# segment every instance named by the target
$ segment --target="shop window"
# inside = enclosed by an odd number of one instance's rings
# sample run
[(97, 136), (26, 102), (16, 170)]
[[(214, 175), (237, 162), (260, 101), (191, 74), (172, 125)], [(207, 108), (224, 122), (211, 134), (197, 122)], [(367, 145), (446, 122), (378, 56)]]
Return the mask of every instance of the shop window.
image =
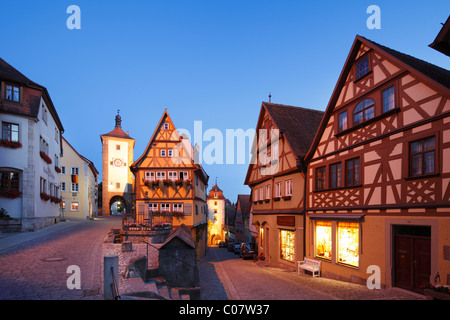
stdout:
[(294, 246), (295, 240), (294, 242), (295, 236), (295, 235), (294, 231), (286, 230), (280, 230), (280, 235), (281, 255), (281, 259), (293, 262), (294, 260), (294, 252), (295, 254)]
[(338, 222), (338, 239), (337, 262), (347, 264), (353, 266), (358, 267), (359, 263), (359, 223)]
[(332, 256), (332, 226), (331, 222), (317, 221), (315, 224), (315, 253), (316, 257), (327, 259), (327, 260), (331, 260)]

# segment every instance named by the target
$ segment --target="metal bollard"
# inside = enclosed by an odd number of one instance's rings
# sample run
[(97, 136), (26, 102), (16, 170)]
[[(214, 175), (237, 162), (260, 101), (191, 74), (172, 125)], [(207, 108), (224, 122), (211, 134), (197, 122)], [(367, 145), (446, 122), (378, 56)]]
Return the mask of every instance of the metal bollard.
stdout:
[(105, 255), (104, 258), (104, 300), (116, 300), (120, 297), (118, 291), (118, 279), (119, 259), (119, 255)]

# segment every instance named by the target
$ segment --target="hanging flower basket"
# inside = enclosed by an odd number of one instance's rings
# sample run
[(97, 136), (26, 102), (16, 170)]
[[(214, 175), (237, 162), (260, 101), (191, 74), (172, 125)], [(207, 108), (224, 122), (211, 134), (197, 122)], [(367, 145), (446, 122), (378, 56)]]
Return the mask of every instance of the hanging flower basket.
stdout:
[(40, 154), (41, 158), (46, 162), (49, 164), (53, 163), (52, 162), (52, 160), (50, 158), (45, 152), (41, 151)]
[(18, 141), (11, 141), (6, 139), (2, 139), (1, 141), (0, 139), (0, 146), (6, 147), (12, 149), (17, 149), (22, 147), (22, 144)]
[(59, 167), (55, 165), (55, 170), (57, 173), (61, 173), (61, 168), (59, 168)]
[(19, 197), (23, 194), (21, 192), (17, 191), (0, 191), (0, 196), (5, 198), (14, 199)]

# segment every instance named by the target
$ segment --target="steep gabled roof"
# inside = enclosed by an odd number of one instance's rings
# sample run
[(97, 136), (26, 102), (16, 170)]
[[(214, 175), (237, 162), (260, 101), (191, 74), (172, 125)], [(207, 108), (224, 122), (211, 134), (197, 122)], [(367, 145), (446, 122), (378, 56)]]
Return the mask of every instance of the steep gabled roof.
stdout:
[(183, 224), (175, 230), (170, 233), (162, 245), (161, 244), (160, 250), (163, 249), (169, 245), (175, 239), (179, 239), (189, 247), (195, 249), (195, 242), (190, 232), (190, 228)]
[(24, 75), (1, 58), (0, 59), (0, 81), (5, 81), (10, 82), (29, 88), (29, 90), (24, 90), (21, 104), (7, 101), (0, 101), (0, 112), (2, 112), (35, 118), (38, 116), (41, 98), (44, 100), (53, 118), (61, 133), (64, 132), (64, 128), (46, 87), (42, 86), (31, 80)]
[(430, 85), (450, 96), (450, 71), (403, 53), (397, 51), (367, 39), (357, 34), (354, 41), (338, 80), (330, 99), (324, 115), (310, 148), (305, 157), (305, 161), (310, 161), (319, 142), (335, 106), (348, 75), (351, 70), (356, 57), (362, 44), (379, 53), (385, 56), (392, 61)]
[(263, 102), (263, 104), (266, 109), (279, 130), (283, 133), (297, 158), (303, 158), (306, 154), (314, 137), (324, 113), (317, 110), (285, 105)]
[(449, 16), (438, 34), (433, 42), (429, 46), (434, 49), (448, 56), (450, 56), (450, 16)]
[[(276, 126), (280, 131), (280, 136), (282, 133), (295, 156), (298, 160), (303, 160), (308, 150), (323, 116), (323, 112), (317, 110), (267, 102), (262, 102), (262, 104), (256, 128), (257, 131), (262, 125), (264, 109), (266, 110)], [(247, 184), (254, 165), (254, 159), (253, 157), (250, 165), (249, 165), (244, 183)], [(255, 150), (256, 138), (252, 149)], [(252, 155), (255, 157), (257, 153)]]

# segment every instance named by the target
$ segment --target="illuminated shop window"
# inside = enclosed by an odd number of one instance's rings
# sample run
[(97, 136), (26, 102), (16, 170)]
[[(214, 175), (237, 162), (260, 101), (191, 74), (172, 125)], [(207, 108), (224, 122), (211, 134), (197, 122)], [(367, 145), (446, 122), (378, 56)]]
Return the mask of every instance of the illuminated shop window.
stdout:
[(332, 227), (331, 222), (317, 221), (315, 225), (315, 245), (316, 257), (323, 258), (331, 261), (332, 255)]
[(339, 222), (338, 225), (338, 251), (337, 249), (338, 262), (358, 267), (359, 259), (359, 223), (345, 223)]
[(294, 231), (284, 230), (280, 230), (280, 234), (281, 254), (281, 259), (289, 261), (294, 261), (294, 240), (295, 236)]

